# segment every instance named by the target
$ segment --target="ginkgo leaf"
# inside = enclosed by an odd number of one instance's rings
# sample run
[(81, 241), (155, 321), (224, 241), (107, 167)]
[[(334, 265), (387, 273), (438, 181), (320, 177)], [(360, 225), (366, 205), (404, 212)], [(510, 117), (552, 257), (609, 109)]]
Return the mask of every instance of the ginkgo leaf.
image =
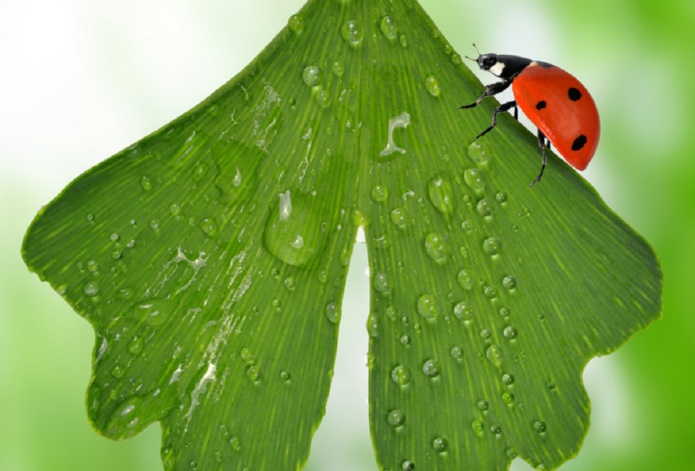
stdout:
[(610, 352), (660, 315), (661, 273), (651, 248), (613, 213), (573, 170), (553, 156), (543, 181), (530, 189), (540, 158), (535, 138), (509, 117), (501, 117), (499, 127), (476, 142), (473, 137), (488, 125), (493, 103), (462, 112), (458, 107), (475, 99), (483, 89), (415, 1), (312, 0), (244, 71), (191, 111), (76, 179), (36, 217), (26, 236), (23, 252), (27, 265), (55, 288), (95, 328), (94, 372), (88, 394), (88, 414), (97, 431), (113, 439), (132, 437), (156, 420), (162, 422), (164, 466), (168, 469), (296, 469), (306, 461), (312, 436), (324, 412), (332, 372), (345, 276), (358, 226), (364, 226), (370, 255), (372, 307), (368, 318), (371, 428), (379, 465), (384, 469), (505, 469), (517, 455), (544, 470), (556, 467), (576, 453), (588, 428), (589, 404), (580, 375), (589, 358)]

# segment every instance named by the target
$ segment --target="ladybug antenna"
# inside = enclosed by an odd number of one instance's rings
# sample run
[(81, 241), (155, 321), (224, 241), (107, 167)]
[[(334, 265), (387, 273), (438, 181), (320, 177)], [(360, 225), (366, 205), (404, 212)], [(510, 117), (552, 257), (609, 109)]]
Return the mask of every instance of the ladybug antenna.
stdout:
[[(479, 56), (481, 55), (477, 46), (474, 42), (472, 45), (476, 50)], [(474, 62), (477, 62), (477, 59), (472, 58), (466, 55), (465, 58)]]

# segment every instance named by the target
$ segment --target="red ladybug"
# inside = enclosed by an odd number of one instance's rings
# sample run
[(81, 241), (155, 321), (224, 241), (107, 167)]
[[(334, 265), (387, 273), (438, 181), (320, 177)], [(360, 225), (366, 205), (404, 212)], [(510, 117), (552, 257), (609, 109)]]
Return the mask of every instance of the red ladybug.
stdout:
[(482, 70), (488, 71), (503, 80), (487, 85), (482, 95), (473, 103), (459, 108), (474, 108), (486, 97), (495, 95), (506, 89), (511, 85), (515, 100), (500, 105), (493, 112), (492, 125), (479, 134), (476, 139), (484, 135), (496, 126), (498, 113), (514, 110), (514, 117), (518, 118), (517, 105), (538, 129), (538, 143), (542, 153), (542, 163), (541, 170), (531, 186), (540, 181), (547, 163), (546, 149), (552, 143), (568, 163), (579, 170), (585, 169), (596, 151), (600, 134), (600, 122), (597, 108), (593, 99), (585, 87), (572, 75), (560, 68), (548, 63), (511, 55), (479, 54), (477, 59), (467, 58), (476, 62)]

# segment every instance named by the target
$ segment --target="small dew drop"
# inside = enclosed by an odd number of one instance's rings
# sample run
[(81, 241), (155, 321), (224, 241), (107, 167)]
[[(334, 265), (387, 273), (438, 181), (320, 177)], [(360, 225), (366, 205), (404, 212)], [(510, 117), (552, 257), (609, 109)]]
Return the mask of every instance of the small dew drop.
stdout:
[(506, 390), (503, 394), (502, 392), (501, 398), (504, 403), (509, 406), (512, 406), (515, 398), (513, 394), (507, 391)]
[(507, 448), (505, 452), (505, 456), (510, 460), (514, 460), (518, 455), (518, 452), (513, 448)]
[(518, 330), (513, 326), (509, 325), (504, 328), (503, 333), (504, 337), (508, 339), (509, 340), (513, 340), (517, 338), (518, 336)]
[(422, 370), (424, 375), (430, 378), (434, 378), (440, 376), (440, 371), (439, 362), (435, 359), (427, 359), (423, 364)]
[(468, 148), (468, 153), (470, 158), (475, 162), (479, 164), (485, 164), (489, 162), (489, 157), (483, 148), (479, 140), (475, 140)]
[(508, 373), (504, 373), (502, 377), (502, 380), (505, 385), (510, 386), (514, 384), (515, 378), (512, 374)]
[(450, 185), (449, 181), (441, 177), (437, 177), (430, 179), (427, 183), (428, 196), (430, 201), (440, 213), (446, 217), (450, 216), (454, 209), (454, 198), (451, 185)]
[(242, 449), (242, 443), (240, 437), (236, 436), (232, 436), (229, 440), (229, 444), (232, 449), (233, 450), (237, 452), (241, 451)]
[(461, 287), (466, 290), (471, 290), (474, 284), (470, 270), (466, 269), (461, 269), (458, 274), (458, 282)]
[(401, 470), (404, 471), (415, 471), (415, 464), (410, 460), (404, 460), (401, 464)]
[(299, 35), (304, 31), (304, 21), (302, 15), (295, 14), (290, 17), (288, 22), (288, 26), (292, 32)]
[(533, 422), (533, 428), (537, 433), (542, 434), (546, 432), (547, 428), (547, 426), (545, 422), (540, 420), (537, 420)]
[(339, 322), (340, 318), (340, 310), (338, 305), (334, 302), (331, 302), (326, 305), (325, 311), (325, 315), (329, 322), (335, 324)]
[(434, 75), (429, 75), (425, 81), (425, 86), (428, 92), (434, 97), (439, 97), (441, 94), (441, 89), (439, 83)]
[(405, 413), (399, 409), (395, 409), (388, 412), (387, 417), (387, 422), (390, 426), (395, 428), (403, 426), (405, 421)]
[(487, 412), (489, 408), (489, 402), (481, 399), (477, 402), (476, 407), (482, 412)]
[(453, 346), (450, 351), (450, 353), (453, 359), (459, 361), (463, 358), (464, 352), (461, 346)]
[(515, 289), (517, 285), (517, 281), (515, 277), (511, 276), (505, 276), (502, 281), (503, 288), (510, 291)]
[(389, 40), (393, 40), (397, 37), (398, 33), (398, 28), (396, 23), (394, 19), (390, 16), (386, 16), (382, 18), (380, 24), (380, 28), (382, 32)]
[(377, 338), (379, 335), (379, 329), (380, 325), (377, 317), (374, 313), (370, 313), (368, 316), (366, 325), (368, 334), (370, 338)]
[(482, 421), (478, 420), (474, 420), (471, 425), (474, 432), (480, 437), (482, 437), (484, 433), (484, 424)]
[(465, 170), (464, 175), (464, 180), (469, 187), (478, 194), (483, 192), (485, 188), (485, 182), (483, 178), (483, 173), (480, 169), (470, 168)]
[(411, 340), (409, 335), (405, 334), (403, 334), (399, 339), (401, 344), (405, 347), (406, 347), (410, 346)]
[(118, 379), (123, 377), (125, 372), (125, 370), (122, 366), (118, 365), (116, 365), (111, 369), (111, 374), (114, 378)]
[(436, 437), (432, 442), (432, 448), (438, 453), (444, 453), (447, 451), (448, 443), (446, 439), (442, 437)]
[(216, 237), (219, 232), (219, 228), (215, 219), (213, 218), (206, 218), (201, 221), (200, 228), (207, 236), (212, 237)]
[(332, 63), (331, 67), (331, 71), (335, 76), (340, 77), (343, 75), (345, 70), (344, 65), (342, 61), (337, 60)]
[(387, 295), (392, 291), (392, 287), (387, 274), (383, 272), (376, 272), (373, 279), (372, 284), (374, 289), (378, 292), (383, 295)]
[(84, 294), (89, 297), (93, 297), (97, 295), (99, 291), (99, 286), (97, 282), (95, 281), (92, 281), (88, 282), (84, 285), (83, 290)]
[(353, 47), (359, 47), (363, 41), (364, 35), (364, 29), (360, 26), (358, 22), (354, 20), (349, 20), (342, 26), (341, 30), (341, 34), (344, 40), (345, 40)]
[(487, 348), (486, 353), (487, 358), (491, 363), (497, 367), (500, 367), (502, 363), (502, 352), (500, 347), (495, 344), (492, 344)]
[(501, 252), (502, 246), (501, 242), (498, 238), (494, 237), (488, 237), (483, 243), (483, 250), (487, 255), (492, 256), (496, 256)]
[(296, 281), (294, 277), (293, 276), (289, 276), (283, 281), (284, 287), (290, 291), (293, 291), (296, 287)]
[(390, 216), (391, 221), (398, 227), (401, 229), (405, 228), (407, 224), (407, 213), (405, 209), (401, 208), (396, 208), (391, 211)]
[(372, 188), (371, 193), (371, 197), (374, 202), (380, 203), (385, 202), (388, 198), (389, 193), (387, 187), (377, 184)]
[(492, 217), (493, 213), (493, 207), (491, 203), (487, 198), (482, 198), (478, 203), (476, 207), (477, 212), (484, 218), (488, 218)]
[(429, 320), (434, 320), (438, 316), (439, 312), (437, 305), (433, 296), (429, 294), (423, 294), (418, 298), (417, 305), (417, 309), (420, 315)]
[(425, 247), (427, 255), (438, 264), (442, 264), (446, 261), (448, 254), (448, 248), (443, 235), (438, 233), (429, 233), (425, 239)]
[(471, 321), (474, 316), (474, 312), (471, 306), (467, 302), (463, 301), (458, 303), (454, 306), (454, 314), (457, 319), (464, 321)]
[(144, 175), (146, 176), (141, 177), (140, 182), (141, 186), (144, 191), (150, 191), (154, 187), (154, 183), (152, 179), (148, 176)]
[(411, 380), (411, 371), (407, 366), (403, 365), (398, 365), (393, 369), (391, 373), (391, 377), (394, 382), (395, 383), (400, 386), (406, 386)]
[(314, 87), (319, 85), (321, 77), (321, 72), (318, 66), (313, 65), (311, 66), (307, 66), (303, 71), (302, 77), (305, 84), (310, 87)]

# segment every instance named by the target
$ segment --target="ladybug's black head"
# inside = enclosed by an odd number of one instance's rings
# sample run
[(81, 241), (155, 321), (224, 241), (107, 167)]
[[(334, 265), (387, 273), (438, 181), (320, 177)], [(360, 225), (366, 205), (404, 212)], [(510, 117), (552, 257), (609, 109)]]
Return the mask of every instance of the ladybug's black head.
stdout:
[(476, 61), (480, 68), (485, 71), (488, 71), (495, 66), (498, 62), (497, 54), (491, 53), (479, 55)]

